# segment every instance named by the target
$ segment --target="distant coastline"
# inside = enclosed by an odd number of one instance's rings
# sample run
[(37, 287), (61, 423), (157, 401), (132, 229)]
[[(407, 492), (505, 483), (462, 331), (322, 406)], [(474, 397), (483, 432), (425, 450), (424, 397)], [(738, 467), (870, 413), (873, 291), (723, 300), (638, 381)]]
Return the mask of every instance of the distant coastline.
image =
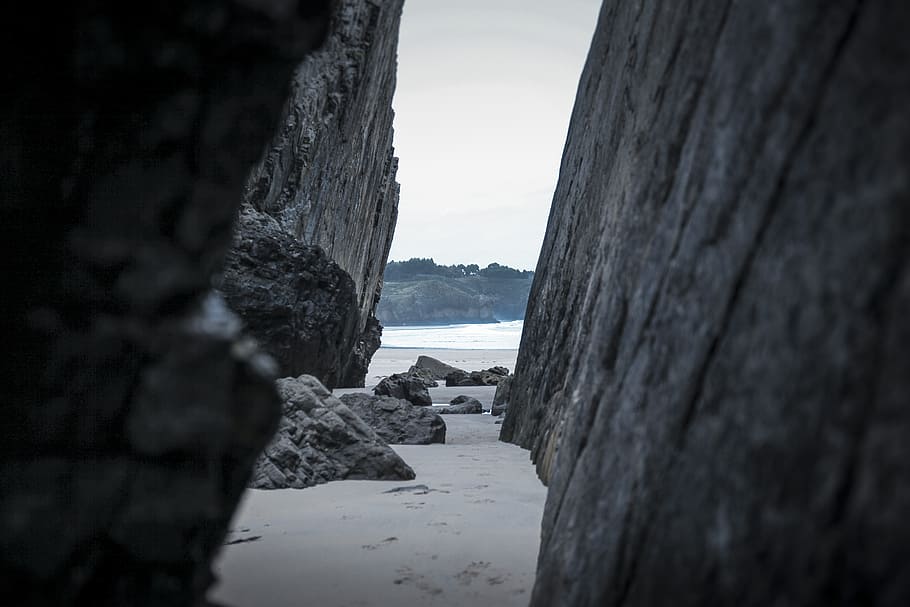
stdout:
[(383, 286), (376, 314), (381, 324), (387, 327), (442, 326), (460, 324), (495, 324), (523, 319), (534, 273), (511, 268), (494, 263), (480, 269), (476, 264), (444, 266), (437, 265), (432, 259), (415, 258), (404, 262), (391, 262), (386, 266)]

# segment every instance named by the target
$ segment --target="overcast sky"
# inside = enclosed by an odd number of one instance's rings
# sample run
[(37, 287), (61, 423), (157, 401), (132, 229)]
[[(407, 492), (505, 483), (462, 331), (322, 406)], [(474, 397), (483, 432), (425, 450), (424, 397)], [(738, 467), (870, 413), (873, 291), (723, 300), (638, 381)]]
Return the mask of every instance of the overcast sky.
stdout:
[(483, 267), (493, 261), (522, 269), (534, 269), (541, 245), (579, 77), (595, 26), (601, 0), (405, 0), (400, 36), (398, 81), (395, 99), (395, 148), (400, 160), (398, 179), (401, 185), (399, 217), (389, 260), (429, 257), (442, 264), (477, 263)]

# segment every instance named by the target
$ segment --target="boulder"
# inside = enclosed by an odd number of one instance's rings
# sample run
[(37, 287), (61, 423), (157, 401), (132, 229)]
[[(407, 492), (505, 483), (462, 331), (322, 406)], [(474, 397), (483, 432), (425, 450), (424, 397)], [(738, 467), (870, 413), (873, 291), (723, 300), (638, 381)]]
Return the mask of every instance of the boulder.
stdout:
[(375, 396), (363, 393), (341, 395), (340, 400), (362, 419), (366, 423), (388, 444), (400, 444), (419, 445), (445, 442), (446, 428), (444, 421), (437, 414), (436, 408), (412, 405), (408, 400), (385, 396)]
[(366, 480), (409, 480), (415, 478), (414, 472), (386, 443), (376, 432), (346, 405), (334, 396), (313, 376), (301, 375), (300, 377), (279, 379), (276, 384), (283, 403), (283, 415), (277, 434), (257, 462), (250, 487), (260, 489), (304, 488), (331, 481), (347, 479)]
[(330, 389), (346, 383), (345, 371), (352, 365), (357, 365), (354, 348), (360, 337), (357, 326), (359, 311), (354, 280), (318, 246), (306, 245), (284, 230), (268, 215), (244, 205), (237, 223), (234, 240), (219, 287), (232, 309), (240, 315), (246, 328), (278, 363), (280, 374), (295, 377), (304, 373), (315, 376)]
[(418, 406), (430, 406), (432, 401), (424, 381), (420, 376), (408, 374), (394, 374), (381, 380), (373, 389), (375, 395), (380, 396), (388, 396), (405, 399)]
[(499, 416), (505, 413), (508, 408), (511, 391), (511, 386), (515, 375), (508, 375), (498, 383), (492, 402), (491, 413), (494, 416)]
[(487, 386), (496, 386), (505, 377), (509, 375), (509, 369), (502, 367), (495, 367), (481, 371), (474, 371), (469, 373), (464, 371), (458, 370), (449, 373), (446, 378), (446, 387)]
[(483, 408), (480, 401), (472, 397), (460, 395), (450, 401), (449, 407), (434, 407), (435, 411), (440, 414), (479, 414), (483, 413)]
[(406, 374), (419, 378), (426, 388), (434, 387), (438, 387), (439, 385), (434, 376), (429, 370), (420, 368), (414, 365), (412, 365), (409, 369)]
[(448, 374), (455, 372), (464, 372), (464, 371), (451, 365), (447, 364), (432, 357), (420, 355), (411, 369), (419, 369), (427, 371), (433, 379), (440, 380), (445, 380)]

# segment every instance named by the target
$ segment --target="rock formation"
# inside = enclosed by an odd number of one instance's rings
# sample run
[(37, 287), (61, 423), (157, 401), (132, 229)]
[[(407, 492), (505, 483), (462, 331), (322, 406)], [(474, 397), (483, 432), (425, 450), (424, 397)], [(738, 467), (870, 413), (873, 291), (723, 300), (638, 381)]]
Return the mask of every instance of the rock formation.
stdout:
[(358, 372), (359, 363), (350, 346), (358, 339), (357, 321), (358, 308), (353, 281), (350, 276), (328, 257), (321, 247), (301, 244), (296, 238), (278, 227), (277, 222), (269, 216), (247, 207), (241, 212), (232, 249), (227, 257), (225, 275), (230, 278), (220, 283), (221, 291), (247, 326), (254, 327), (257, 340), (266, 346), (284, 372), (306, 371), (318, 377), (330, 388), (343, 384), (347, 371)]
[(450, 401), (449, 406), (443, 407), (435, 407), (434, 409), (440, 414), (483, 414), (483, 407), (481, 402), (475, 398), (464, 395), (459, 395)]
[(497, 384), (491, 407), (491, 414), (494, 416), (499, 416), (505, 413), (508, 408), (511, 395), (511, 385), (515, 375), (510, 375), (500, 380)]
[[(241, 223), (233, 256), (241, 259), (229, 265), (221, 283), (228, 300), (266, 350), (277, 357), (285, 375), (316, 374), (328, 386), (362, 387), (370, 359), (380, 343), (381, 328), (374, 314), (397, 217), (398, 185), (395, 180), (397, 161), (393, 154), (391, 101), (395, 86), (397, 39), (402, 0), (377, 3), (365, 0), (339, 0), (335, 5), (327, 40), (319, 51), (310, 55), (297, 71), (281, 129), (250, 178), (244, 201), (244, 212), (251, 220)], [(262, 290), (264, 282), (273, 281), (272, 271), (286, 272), (274, 306), (279, 311), (278, 318), (259, 312), (258, 304), (271, 295)], [(301, 245), (321, 248), (338, 267), (320, 262), (316, 268), (306, 263), (317, 255), (311, 248), (290, 245), (295, 240)], [(350, 285), (338, 279), (338, 268), (350, 275)], [(306, 327), (314, 317), (324, 320), (318, 327)]]
[(434, 380), (445, 380), (448, 374), (454, 372), (464, 372), (462, 370), (432, 357), (424, 355), (419, 355), (414, 365), (409, 369), (409, 373), (417, 371), (427, 371)]
[(367, 424), (388, 444), (404, 444), (417, 445), (437, 443), (445, 443), (446, 426), (444, 421), (432, 407), (415, 406), (406, 400), (387, 396), (374, 396), (362, 393), (341, 395), (340, 400), (362, 419)]
[(910, 441), (910, 348), (910, 72), (910, 4), (893, 0), (854, 1), (635, 3), (606, 0), (580, 85), (528, 311), (503, 438), (531, 448), (541, 476), (550, 483), (533, 605), (901, 605), (910, 603)]
[(446, 376), (446, 386), (450, 387), (483, 386), (494, 386), (509, 375), (509, 370), (504, 367), (497, 366), (481, 371), (474, 371), (469, 373), (461, 370), (453, 371)]
[(25, 4), (6, 11), (4, 93), (0, 98), (0, 236), (15, 254), (3, 256), (4, 296), (0, 324), (10, 355), (2, 357), (0, 393), (0, 581), (4, 605), (187, 606), (199, 603), (212, 579), (209, 563), (220, 544), (258, 453), (271, 437), (281, 410), (273, 388), (274, 366), (238, 333), (239, 323), (217, 296), (204, 297), (226, 253), (245, 178), (275, 128), (295, 65), (324, 35), (328, 2), (239, 0), (145, 3), (138, 18), (135, 6), (109, 0), (54, 5)]
[(277, 381), (278, 392), (284, 403), (281, 423), (273, 440), (256, 463), (251, 487), (261, 489), (304, 488), (335, 480), (410, 480), (415, 478), (414, 472), (386, 443), (377, 433), (343, 402), (336, 398), (314, 377), (303, 375), (297, 378), (285, 378)]
[(428, 406), (432, 405), (432, 400), (429, 394), (425, 381), (421, 376), (413, 374), (394, 374), (390, 376), (382, 379), (373, 389), (374, 394), (378, 396), (388, 396), (396, 398), (404, 399), (415, 405), (422, 406)]

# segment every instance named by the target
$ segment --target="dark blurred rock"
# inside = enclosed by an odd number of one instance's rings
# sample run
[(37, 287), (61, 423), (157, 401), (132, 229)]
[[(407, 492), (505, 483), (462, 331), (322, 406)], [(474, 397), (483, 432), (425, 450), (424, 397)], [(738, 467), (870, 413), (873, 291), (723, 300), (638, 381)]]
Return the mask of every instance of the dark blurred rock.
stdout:
[[(361, 0), (337, 0), (327, 38), (320, 52), (307, 58), (294, 75), (291, 97), (281, 127), (250, 177), (243, 206), (251, 213), (258, 213), (272, 220), (267, 237), (261, 232), (262, 221), (241, 223), (237, 243), (267, 239), (288, 249), (285, 257), (294, 258), (301, 249), (290, 243), (319, 247), (350, 277), (353, 308), (349, 303), (348, 285), (343, 287), (343, 306), (333, 309), (331, 304), (341, 296), (336, 268), (324, 273), (313, 269), (308, 276), (301, 261), (275, 264), (273, 247), (248, 247), (238, 253), (250, 262), (229, 267), (224, 281), (231, 286), (229, 300), (267, 351), (277, 354), (283, 373), (295, 376), (303, 372), (317, 376), (329, 386), (362, 387), (371, 357), (380, 344), (381, 328), (374, 315), (397, 216), (399, 188), (395, 180), (397, 164), (392, 145), (392, 99), (396, 81), (398, 28), (403, 0), (378, 3)], [(274, 306), (280, 317), (292, 321), (287, 331), (280, 330), (278, 320), (256, 310), (265, 295), (261, 290), (265, 272), (288, 272), (275, 278), (288, 284), (275, 288), (282, 292)], [(302, 287), (303, 294), (296, 304), (292, 296)], [(272, 229), (286, 233), (287, 238), (279, 238)], [(311, 318), (328, 319), (322, 326)]]
[(445, 443), (446, 427), (442, 418), (437, 415), (436, 408), (414, 406), (407, 400), (385, 396), (373, 396), (368, 394), (357, 393), (341, 395), (340, 400), (362, 419), (385, 441), (390, 444), (422, 444)]
[(245, 178), (277, 124), (293, 71), (305, 53), (324, 37), (328, 2), (192, 1), (134, 4), (97, 0), (15, 6), (4, 11), (4, 65), (0, 103), (0, 237), (11, 252), (1, 257), (4, 290), (0, 328), (11, 354), (0, 361), (0, 594), (4, 605), (186, 606), (200, 602), (212, 579), (210, 566), (257, 457), (277, 425), (280, 409), (273, 385), (274, 365), (239, 334), (239, 322), (217, 297), (204, 298), (228, 248)]
[(285, 378), (277, 381), (278, 392), (284, 402), (282, 419), (277, 434), (256, 464), (251, 487), (261, 489), (304, 488), (335, 480), (410, 480), (415, 478), (414, 472), (386, 443), (377, 433), (343, 402), (335, 397), (314, 377), (303, 375), (297, 378)]
[(459, 395), (450, 401), (449, 406), (443, 407), (434, 407), (434, 411), (440, 414), (483, 414), (483, 408), (481, 402), (475, 398), (463, 395)]
[(420, 406), (427, 406), (432, 405), (432, 400), (422, 378), (416, 375), (402, 374), (394, 374), (381, 380), (373, 389), (374, 393), (378, 396), (388, 396), (409, 400), (412, 404)]
[(511, 386), (514, 379), (514, 375), (509, 375), (501, 380), (497, 385), (492, 403), (491, 412), (492, 416), (498, 416), (504, 414), (508, 408), (511, 394)]
[(525, 325), (503, 437), (531, 448), (539, 470), (549, 486), (533, 605), (539, 607), (641, 605), (910, 605), (910, 347), (910, 35), (910, 3), (889, 1), (641, 2), (606, 1), (580, 86)]

